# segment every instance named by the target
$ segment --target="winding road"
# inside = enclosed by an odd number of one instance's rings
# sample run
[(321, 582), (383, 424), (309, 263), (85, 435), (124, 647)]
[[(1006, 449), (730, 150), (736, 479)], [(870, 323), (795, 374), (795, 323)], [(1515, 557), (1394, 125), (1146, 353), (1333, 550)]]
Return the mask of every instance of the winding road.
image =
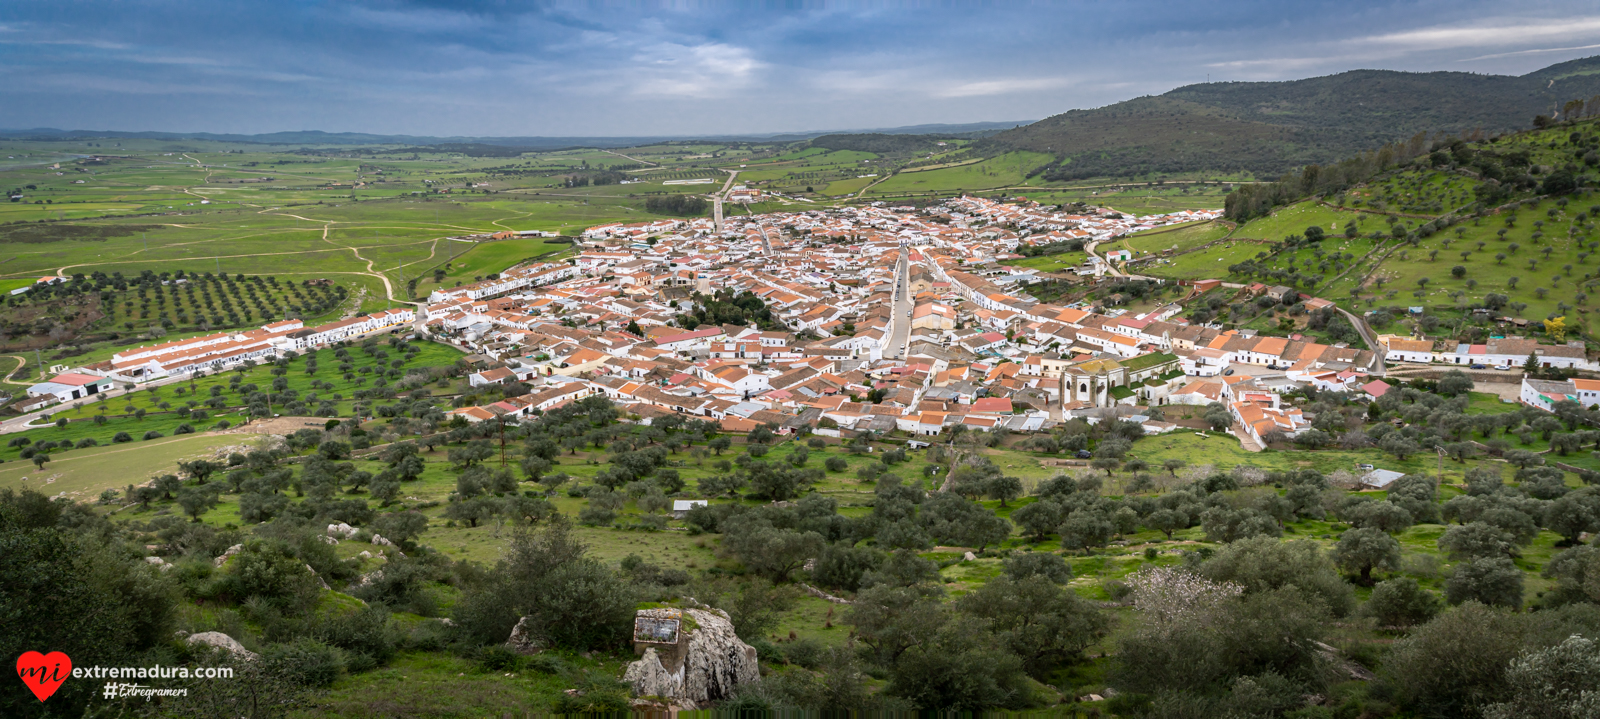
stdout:
[(1096, 247), (1101, 241), (1091, 241), (1085, 245), (1084, 249), (1087, 254), (1103, 263), (1107, 269), (1107, 272), (1114, 277), (1127, 277), (1127, 275), (1116, 268), (1111, 262), (1100, 256), (1095, 251)]

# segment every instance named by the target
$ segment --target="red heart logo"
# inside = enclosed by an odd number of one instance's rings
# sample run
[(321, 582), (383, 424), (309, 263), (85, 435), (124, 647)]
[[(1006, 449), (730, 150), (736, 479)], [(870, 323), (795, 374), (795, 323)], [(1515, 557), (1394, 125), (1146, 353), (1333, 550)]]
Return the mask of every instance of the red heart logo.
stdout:
[(19, 677), (41, 702), (53, 695), (64, 681), (72, 675), (72, 661), (65, 653), (58, 651), (45, 654), (35, 651), (28, 651), (20, 656), (16, 665)]

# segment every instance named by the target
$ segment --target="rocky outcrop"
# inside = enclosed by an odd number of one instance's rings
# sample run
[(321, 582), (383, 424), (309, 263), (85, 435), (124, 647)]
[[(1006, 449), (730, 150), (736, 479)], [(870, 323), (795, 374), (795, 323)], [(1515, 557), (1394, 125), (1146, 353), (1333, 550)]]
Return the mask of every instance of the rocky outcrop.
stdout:
[(517, 653), (525, 655), (532, 655), (543, 651), (544, 646), (537, 636), (533, 626), (529, 622), (529, 617), (522, 617), (514, 627), (506, 643), (506, 647)]
[(238, 641), (226, 634), (219, 632), (203, 632), (190, 635), (185, 638), (185, 642), (191, 645), (201, 644), (221, 649), (228, 652), (236, 658), (251, 661), (255, 660), (258, 655), (245, 649)]
[(631, 686), (636, 696), (671, 698), (682, 709), (692, 710), (696, 708), (693, 702), (681, 696), (683, 692), (683, 671), (681, 666), (677, 672), (669, 672), (662, 663), (656, 649), (652, 647), (646, 649), (641, 659), (629, 664), (622, 679)]
[(317, 579), (322, 589), (331, 591), (331, 587), (327, 584), (325, 580), (318, 575), (314, 568), (307, 564), (305, 566), (308, 572)]
[(828, 593), (822, 590), (802, 582), (797, 584), (801, 589), (811, 595), (829, 602), (841, 604), (853, 604), (851, 601)]
[(635, 648), (642, 653), (641, 659), (629, 665), (623, 679), (631, 684), (636, 695), (666, 698), (686, 709), (704, 705), (730, 696), (743, 684), (759, 681), (758, 657), (755, 649), (738, 638), (726, 613), (712, 609), (648, 609), (637, 612), (635, 628)]
[(346, 523), (341, 522), (327, 525), (326, 532), (327, 536), (348, 539), (354, 538), (358, 532), (356, 528)]
[(242, 551), (243, 544), (236, 544), (231, 546), (225, 551), (223, 555), (219, 556), (214, 559), (214, 566), (220, 567), (235, 555)]

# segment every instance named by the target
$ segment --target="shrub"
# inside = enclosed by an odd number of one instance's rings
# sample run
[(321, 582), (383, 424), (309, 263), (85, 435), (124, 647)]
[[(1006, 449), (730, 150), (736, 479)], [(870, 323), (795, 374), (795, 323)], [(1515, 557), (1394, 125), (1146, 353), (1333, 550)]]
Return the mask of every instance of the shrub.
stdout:
[(1216, 555), (1201, 566), (1200, 573), (1216, 582), (1234, 582), (1244, 587), (1249, 594), (1276, 590), (1288, 586), (1296, 586), (1320, 600), (1334, 616), (1343, 616), (1354, 607), (1353, 591), (1338, 575), (1333, 563), (1317, 544), (1309, 540), (1282, 542), (1269, 538), (1253, 538), (1236, 542), (1217, 551)]
[(1071, 580), (1073, 576), (1072, 571), (1063, 558), (1058, 555), (1047, 552), (1033, 552), (1014, 555), (1003, 559), (1003, 570), (1005, 574), (1018, 581), (1034, 576), (1043, 576), (1055, 583), (1063, 584)]
[(396, 653), (400, 637), (398, 631), (391, 623), (389, 612), (381, 608), (363, 607), (357, 611), (327, 620), (320, 624), (320, 633), (326, 642), (345, 651), (348, 657), (347, 668), (351, 671), (361, 671), (388, 663)]
[(523, 656), (501, 644), (492, 644), (479, 649), (477, 653), (478, 662), (485, 669), (490, 671), (505, 672), (516, 671), (522, 668)]
[(160, 431), (152, 430), (145, 433), (142, 438), (144, 440), (150, 440), (158, 438), (162, 438), (164, 436)]
[(112, 439), (112, 443), (122, 443), (131, 442), (132, 438), (129, 433), (123, 431), (115, 434)]
[(613, 510), (591, 504), (579, 511), (578, 520), (581, 524), (593, 526), (609, 526), (616, 520), (616, 514)]
[(503, 642), (520, 618), (527, 618), (534, 634), (547, 645), (579, 651), (620, 646), (631, 633), (636, 591), (612, 570), (584, 554), (584, 546), (572, 537), (570, 525), (558, 517), (537, 531), (518, 527), (505, 549), (505, 561), (454, 606), (453, 618), (467, 638), (479, 645)]
[(1424, 716), (1472, 716), (1477, 713), (1469, 709), (1481, 706), (1500, 694), (1507, 666), (1523, 647), (1523, 632), (1515, 616), (1470, 602), (1419, 627), (1409, 636), (1396, 643), (1384, 662), (1385, 680), (1403, 704)]
[(317, 688), (329, 687), (345, 670), (344, 657), (338, 650), (313, 639), (301, 638), (290, 644), (281, 644), (268, 648), (261, 656), (262, 665), (272, 672), (302, 686)]
[(848, 542), (826, 546), (818, 557), (812, 573), (813, 581), (827, 587), (854, 591), (859, 588), (864, 573), (875, 569), (883, 562), (884, 554), (879, 550), (869, 547), (846, 546)]
[(1482, 558), (1457, 566), (1446, 585), (1447, 598), (1451, 604), (1459, 604), (1471, 600), (1492, 606), (1521, 607), (1523, 591), (1523, 575), (1510, 558)]
[(1369, 600), (1362, 608), (1361, 613), (1374, 618), (1380, 626), (1405, 628), (1426, 622), (1438, 613), (1442, 603), (1436, 595), (1420, 587), (1414, 578), (1402, 577), (1378, 583), (1374, 588)]
[(826, 458), (825, 467), (829, 472), (840, 472), (845, 471), (848, 467), (848, 461), (841, 457), (835, 456)]
[(224, 566), (227, 593), (239, 600), (255, 597), (274, 602), (285, 600), (308, 587), (316, 587), (316, 578), (306, 567), (305, 562), (294, 556), (282, 542), (255, 539), (245, 543), (240, 552)]

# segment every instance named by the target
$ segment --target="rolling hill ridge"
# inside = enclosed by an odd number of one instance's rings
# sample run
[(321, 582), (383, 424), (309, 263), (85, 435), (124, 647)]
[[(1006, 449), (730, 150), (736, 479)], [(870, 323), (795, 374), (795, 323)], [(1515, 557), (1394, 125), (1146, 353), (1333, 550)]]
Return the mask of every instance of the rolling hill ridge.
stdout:
[(1600, 56), (1560, 63), (1519, 77), (1453, 72), (1416, 73), (1381, 70), (1358, 70), (1320, 77), (1280, 82), (1221, 82), (1184, 86), (1158, 96), (1142, 97), (1091, 110), (1073, 110), (977, 142), (976, 150), (987, 153), (1024, 150), (1054, 154), (1058, 159), (1037, 171), (1057, 180), (1199, 171), (1244, 172), (1272, 176), (1304, 164), (1328, 163), (1419, 132), (1501, 132), (1527, 128), (1537, 114), (1552, 115), (1567, 101), (1600, 96)]

